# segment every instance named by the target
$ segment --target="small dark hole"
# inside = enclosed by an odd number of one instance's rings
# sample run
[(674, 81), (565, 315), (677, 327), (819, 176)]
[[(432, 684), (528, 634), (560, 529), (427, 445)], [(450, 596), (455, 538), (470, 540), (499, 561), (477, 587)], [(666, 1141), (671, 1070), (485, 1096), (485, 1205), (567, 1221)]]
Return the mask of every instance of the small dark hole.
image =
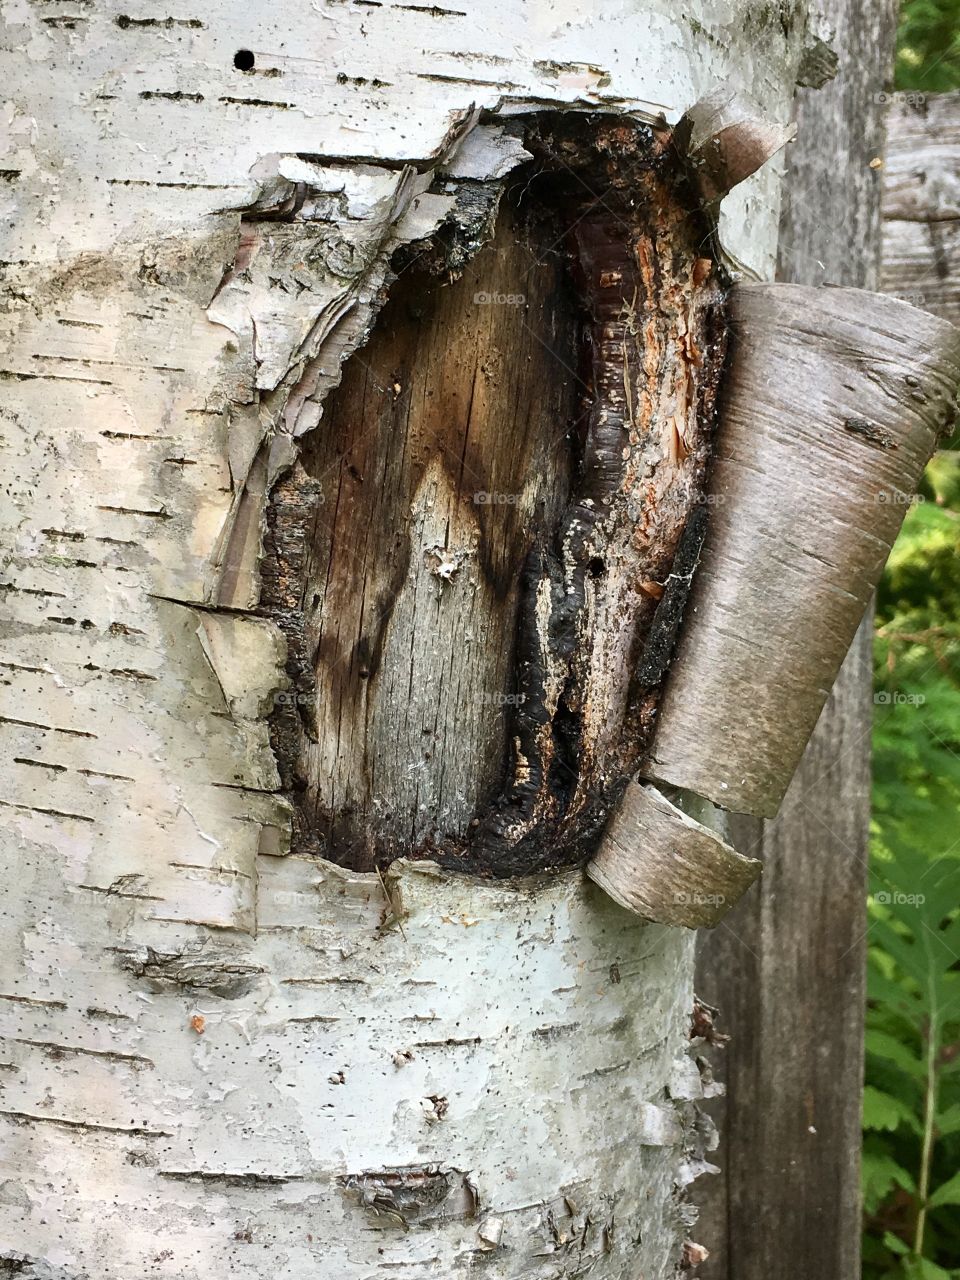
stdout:
[(604, 560), (599, 557), (593, 557), (588, 563), (588, 571), (591, 577), (598, 578), (604, 574), (606, 567)]
[(245, 49), (239, 49), (234, 56), (234, 65), (238, 70), (245, 71), (252, 70), (255, 64), (255, 57), (252, 51)]

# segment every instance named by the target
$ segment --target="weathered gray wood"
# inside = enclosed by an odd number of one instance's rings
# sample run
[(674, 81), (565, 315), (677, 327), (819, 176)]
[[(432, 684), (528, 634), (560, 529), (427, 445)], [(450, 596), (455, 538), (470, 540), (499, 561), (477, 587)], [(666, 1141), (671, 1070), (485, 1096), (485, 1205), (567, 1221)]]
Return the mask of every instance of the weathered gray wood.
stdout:
[(781, 284), (739, 286), (730, 300), (733, 356), (725, 384), (724, 409), (710, 481), (711, 519), (645, 775), (696, 792), (733, 811), (772, 817), (776, 813), (866, 607), (924, 467), (942, 430), (951, 425), (960, 370), (960, 331), (902, 302), (862, 291)]
[[(696, 1234), (712, 1251), (699, 1274), (706, 1280), (767, 1280), (775, 1274), (859, 1280), (860, 1201), (859, 1168), (867, 834), (869, 812), (870, 626), (862, 625), (775, 823), (740, 817), (731, 822), (731, 838), (738, 848), (764, 857), (765, 868), (758, 892), (750, 893), (719, 930), (701, 934), (697, 990), (721, 1011), (720, 1026), (734, 1033), (724, 1055), (713, 1055), (729, 1095), (714, 1106), (723, 1141), (715, 1159), (722, 1173), (697, 1185), (703, 1217)], [(897, 7), (893, 0), (829, 0), (821, 6), (835, 34), (841, 73), (825, 88), (797, 95), (798, 138), (790, 149), (780, 252), (780, 277), (812, 285), (825, 281), (866, 288), (878, 288), (880, 175), (870, 164), (883, 150), (883, 94), (890, 73)]]
[[(935, 95), (903, 93), (893, 97), (889, 111), (887, 143), (884, 158), (882, 206), (882, 217), (885, 224), (905, 220), (922, 223), (960, 219), (960, 93), (955, 92)], [(882, 280), (885, 287), (889, 268), (886, 237), (890, 226), (883, 226)]]
[(935, 219), (928, 221), (897, 220), (884, 223), (884, 289), (888, 292), (960, 325), (960, 286), (955, 265), (960, 258), (960, 221)]
[(883, 204), (883, 290), (889, 292), (960, 325), (960, 93), (929, 96), (902, 95), (891, 108), (886, 158)]
[(748, 894), (716, 930), (701, 934), (697, 989), (701, 999), (720, 1009), (719, 1029), (732, 1037), (724, 1050), (710, 1054), (717, 1077), (728, 1093), (708, 1107), (721, 1136), (712, 1158), (722, 1173), (697, 1185), (695, 1196), (703, 1210), (696, 1237), (711, 1249), (711, 1260), (701, 1273), (705, 1280), (764, 1280), (785, 1270), (795, 1276), (859, 1280), (861, 1099), (862, 1088), (863, 950), (870, 781), (869, 722), (863, 708), (872, 673), (869, 627), (865, 627), (846, 662), (775, 822), (737, 816), (731, 819), (730, 838), (740, 850), (764, 860), (758, 890)]
[(654, 787), (630, 783), (594, 857), (586, 868), (588, 876), (622, 906), (647, 920), (690, 928), (713, 927), (726, 915), (760, 873), (762, 863), (743, 856), (712, 831), (679, 808)]

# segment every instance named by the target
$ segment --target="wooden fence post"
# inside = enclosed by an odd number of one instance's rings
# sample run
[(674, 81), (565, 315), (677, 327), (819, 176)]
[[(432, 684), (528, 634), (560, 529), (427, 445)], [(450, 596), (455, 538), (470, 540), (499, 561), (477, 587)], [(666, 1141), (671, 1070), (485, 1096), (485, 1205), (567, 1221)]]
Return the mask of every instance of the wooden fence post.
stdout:
[[(827, 1280), (857, 1280), (860, 1274), (859, 1150), (864, 999), (866, 860), (869, 810), (870, 660), (871, 628), (867, 619), (854, 643), (776, 822), (736, 818), (731, 835), (737, 849), (763, 857), (762, 883), (717, 930), (702, 934), (697, 989), (704, 1000), (719, 1006), (734, 1037), (717, 1069), (728, 1096), (714, 1104), (723, 1139), (715, 1160), (723, 1172), (696, 1188), (702, 1208), (698, 1236), (713, 1252), (699, 1273), (706, 1280), (765, 1280), (782, 1272)], [(797, 95), (798, 138), (789, 155), (790, 172), (781, 227), (780, 278), (787, 281), (878, 287), (881, 170), (870, 166), (883, 152), (884, 90), (889, 87), (897, 6), (892, 0), (830, 0), (822, 6), (839, 60), (839, 75), (829, 85)]]

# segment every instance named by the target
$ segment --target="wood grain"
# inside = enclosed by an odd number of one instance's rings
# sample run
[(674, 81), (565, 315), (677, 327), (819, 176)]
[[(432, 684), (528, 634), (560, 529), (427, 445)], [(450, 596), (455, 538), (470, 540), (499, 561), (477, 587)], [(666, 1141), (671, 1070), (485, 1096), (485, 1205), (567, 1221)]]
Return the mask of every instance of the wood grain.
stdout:
[[(721, 1009), (720, 1026), (733, 1034), (725, 1053), (713, 1059), (728, 1096), (710, 1105), (722, 1137), (715, 1159), (722, 1172), (696, 1186), (702, 1215), (697, 1234), (712, 1255), (699, 1271), (704, 1280), (765, 1280), (786, 1270), (799, 1277), (860, 1280), (860, 1201), (859, 1168), (865, 944), (866, 856), (869, 817), (871, 629), (867, 622), (857, 635), (775, 823), (737, 817), (730, 824), (735, 847), (764, 858), (761, 883), (715, 932), (700, 934), (697, 983), (702, 998)], [(840, 72), (835, 82), (797, 95), (798, 138), (790, 149), (780, 248), (779, 278), (806, 284), (833, 283), (865, 288), (879, 287), (881, 171), (870, 165), (883, 151), (883, 90), (889, 87), (897, 6), (892, 0), (829, 0), (820, 7), (834, 29)]]
[(960, 117), (960, 93), (936, 95), (898, 95), (891, 109), (883, 197), (883, 289), (956, 324), (960, 324)]
[(464, 835), (476, 810), (501, 784), (511, 706), (517, 697), (512, 668), (522, 569), (532, 544), (559, 519), (569, 487), (570, 460), (567, 433), (578, 403), (575, 310), (557, 258), (538, 261), (528, 233), (505, 211), (496, 241), (478, 256), (455, 285), (413, 269), (399, 279), (370, 343), (348, 363), (341, 386), (328, 402), (320, 428), (306, 437), (302, 460), (275, 491), (264, 580), (287, 633), (295, 694), (276, 711), (272, 728), (288, 786), (298, 798), (299, 845), (366, 869), (377, 846), (408, 852), (435, 836)]
[(724, 353), (723, 292), (708, 248), (709, 228), (669, 134), (634, 122), (558, 117), (531, 122), (522, 136), (534, 159), (502, 203), (494, 241), (449, 283), (442, 237), (426, 257), (445, 274), (402, 273), (367, 346), (352, 358), (300, 460), (273, 494), (264, 564), (264, 610), (288, 636), (290, 689), (271, 718), (273, 743), (296, 815), (295, 846), (359, 869), (424, 855), (466, 871), (511, 875), (585, 861), (606, 818), (646, 751), (682, 593), (700, 544), (685, 531), (702, 498)]
[[(941, 94), (899, 93), (891, 96), (883, 174), (882, 217), (886, 224), (905, 220), (920, 223), (960, 219), (960, 93)], [(882, 273), (885, 287), (889, 271), (886, 236), (890, 226), (884, 226)]]

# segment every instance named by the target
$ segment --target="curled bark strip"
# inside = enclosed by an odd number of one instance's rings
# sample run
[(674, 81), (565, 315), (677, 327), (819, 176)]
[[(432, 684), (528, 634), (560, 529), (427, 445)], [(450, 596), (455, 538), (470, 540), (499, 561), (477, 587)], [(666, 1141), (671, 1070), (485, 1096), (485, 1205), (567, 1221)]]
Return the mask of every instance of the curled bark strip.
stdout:
[(783, 125), (763, 119), (756, 106), (727, 87), (720, 87), (709, 94), (687, 111), (677, 127), (675, 138), (677, 146), (684, 151), (693, 170), (702, 198), (709, 204), (719, 201), (725, 194), (756, 171), (796, 135), (796, 124)]
[(654, 787), (630, 783), (587, 871), (588, 876), (621, 906), (645, 919), (668, 925), (696, 928), (716, 925), (760, 874), (761, 862), (740, 855), (712, 831), (681, 810)]
[(871, 595), (937, 436), (952, 423), (960, 368), (960, 333), (953, 326), (897, 300), (852, 289), (763, 284), (737, 287), (731, 297), (733, 357), (726, 377), (724, 409), (711, 476), (712, 517), (678, 649), (665, 690), (654, 747), (643, 771), (646, 776), (696, 792), (733, 811), (769, 816), (775, 815)]

